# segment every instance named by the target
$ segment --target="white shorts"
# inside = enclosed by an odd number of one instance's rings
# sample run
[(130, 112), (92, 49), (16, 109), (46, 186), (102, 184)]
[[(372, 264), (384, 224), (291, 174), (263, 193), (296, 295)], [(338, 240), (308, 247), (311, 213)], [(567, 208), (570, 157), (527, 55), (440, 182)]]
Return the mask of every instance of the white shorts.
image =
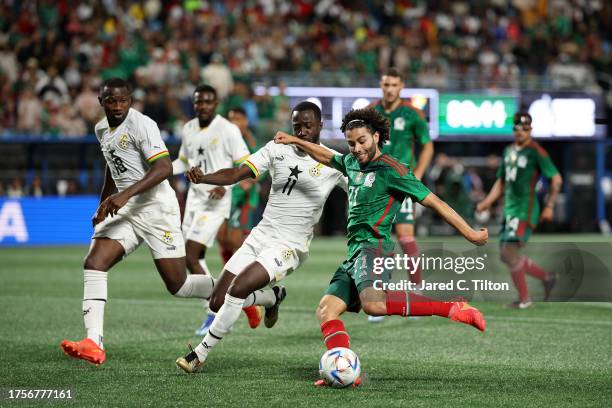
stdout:
[(217, 211), (194, 211), (186, 210), (183, 221), (182, 229), (185, 240), (191, 240), (199, 243), (209, 248), (213, 246), (219, 229), (226, 218), (224, 214)]
[(272, 239), (268, 239), (257, 231), (253, 230), (249, 235), (242, 245), (234, 254), (226, 264), (224, 269), (235, 275), (239, 275), (249, 265), (254, 262), (258, 262), (265, 268), (269, 275), (271, 283), (280, 281), (300, 266), (307, 256), (288, 244)]
[(95, 227), (93, 238), (109, 238), (117, 241), (124, 247), (126, 257), (132, 252), (144, 241), (148, 246), (154, 259), (175, 258), (185, 257), (185, 246), (180, 227), (180, 211), (177, 202), (169, 204), (156, 204), (120, 209), (118, 214), (113, 217), (109, 216)]

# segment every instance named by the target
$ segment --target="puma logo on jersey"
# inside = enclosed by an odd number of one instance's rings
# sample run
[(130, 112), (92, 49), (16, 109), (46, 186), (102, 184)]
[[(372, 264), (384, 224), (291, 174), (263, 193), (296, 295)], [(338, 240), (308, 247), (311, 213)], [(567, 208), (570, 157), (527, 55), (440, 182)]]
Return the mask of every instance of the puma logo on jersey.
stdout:
[(274, 258), (274, 260), (277, 265), (277, 266), (281, 267), (283, 265), (282, 261), (281, 261), (276, 258)]
[(83, 310), (83, 316), (87, 315), (91, 310), (91, 307), (85, 310)]
[(284, 156), (282, 155), (278, 156), (275, 156), (275, 159), (278, 161), (282, 161), (284, 160)]

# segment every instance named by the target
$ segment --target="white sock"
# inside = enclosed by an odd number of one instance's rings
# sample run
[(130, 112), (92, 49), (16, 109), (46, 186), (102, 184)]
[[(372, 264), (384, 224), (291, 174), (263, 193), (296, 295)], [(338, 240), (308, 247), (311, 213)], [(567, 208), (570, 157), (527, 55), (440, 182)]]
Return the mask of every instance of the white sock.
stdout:
[(173, 295), (175, 296), (185, 298), (199, 298), (206, 299), (210, 298), (214, 284), (214, 280), (211, 275), (191, 274), (187, 276), (183, 286)]
[(205, 258), (201, 259), (200, 258), (199, 263), (200, 265), (203, 269), (207, 275), (211, 275), (212, 276), (206, 262)]
[(244, 299), (240, 299), (227, 294), (226, 293), (224, 304), (218, 312), (214, 321), (208, 332), (200, 344), (195, 349), (196, 354), (201, 362), (205, 361), (210, 350), (229, 332), (233, 325), (239, 317), (244, 303)]
[(107, 272), (84, 269), (84, 294), (82, 304), (83, 316), (87, 337), (94, 341), (99, 347), (103, 348), (103, 332), (104, 310), (107, 299)]
[(259, 305), (267, 307), (273, 306), (276, 302), (276, 295), (272, 289), (267, 289), (265, 290), (257, 290), (251, 293), (245, 300), (243, 307), (249, 307), (255, 305)]

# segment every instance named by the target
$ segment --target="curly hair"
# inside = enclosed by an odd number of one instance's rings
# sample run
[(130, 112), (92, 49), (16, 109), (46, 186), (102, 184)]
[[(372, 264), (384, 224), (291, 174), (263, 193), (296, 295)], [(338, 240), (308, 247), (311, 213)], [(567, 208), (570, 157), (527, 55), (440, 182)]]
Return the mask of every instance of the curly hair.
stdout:
[(368, 129), (371, 134), (378, 132), (379, 136), (378, 146), (382, 147), (385, 142), (389, 139), (390, 126), (389, 121), (374, 109), (372, 108), (365, 108), (363, 109), (354, 109), (348, 112), (344, 117), (342, 121), (341, 130), (343, 133), (354, 128), (365, 127)]

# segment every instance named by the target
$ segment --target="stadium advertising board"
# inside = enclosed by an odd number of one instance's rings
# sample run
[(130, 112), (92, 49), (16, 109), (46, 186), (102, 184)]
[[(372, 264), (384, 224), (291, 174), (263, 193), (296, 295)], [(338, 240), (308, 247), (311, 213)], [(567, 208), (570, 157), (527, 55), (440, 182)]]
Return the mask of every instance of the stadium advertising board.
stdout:
[(521, 97), (521, 104), (531, 115), (534, 119), (533, 124), (533, 136), (537, 138), (582, 138), (605, 137), (606, 132), (605, 125), (596, 124), (596, 117), (605, 118), (604, 107), (600, 96), (581, 93), (560, 93), (522, 92)]
[(441, 94), (439, 100), (439, 125), (440, 137), (451, 136), (512, 136), (512, 116), (517, 110), (517, 95), (507, 94), (490, 95), (486, 94)]
[(0, 246), (75, 244), (89, 244), (93, 231), (91, 219), (99, 203), (99, 198), (95, 196), (79, 196), (66, 198), (52, 197), (44, 198), (0, 199)]
[[(287, 87), (284, 91), (285, 95), (289, 97), (291, 107), (297, 105), (300, 101), (307, 100), (314, 102), (321, 108), (324, 122), (324, 128), (321, 134), (322, 139), (345, 138), (340, 131), (342, 117), (352, 109), (365, 107), (382, 98), (382, 92), (380, 88), (364, 88), (324, 87)], [(438, 137), (438, 91), (434, 89), (420, 88), (404, 88), (401, 93), (402, 98), (410, 101), (412, 105), (423, 111), (429, 125), (430, 136), (434, 139)], [(255, 89), (256, 94), (263, 95), (267, 92), (270, 96), (278, 95), (280, 91), (277, 86), (269, 87), (260, 86)]]

